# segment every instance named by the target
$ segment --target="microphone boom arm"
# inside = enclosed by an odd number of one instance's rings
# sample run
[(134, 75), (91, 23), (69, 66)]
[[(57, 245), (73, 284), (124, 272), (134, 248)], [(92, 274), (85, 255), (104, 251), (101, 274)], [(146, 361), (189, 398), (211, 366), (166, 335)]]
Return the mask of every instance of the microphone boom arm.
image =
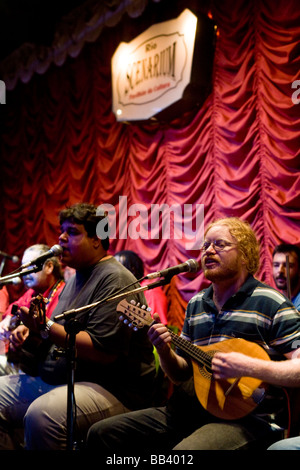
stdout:
[(62, 313), (55, 316), (53, 321), (57, 321), (71, 317), (76, 315), (76, 314), (86, 310), (90, 308), (93, 308), (102, 304), (111, 302), (119, 300), (131, 295), (143, 292), (143, 291), (152, 289), (169, 283), (169, 278), (164, 278), (157, 281), (147, 285), (139, 287), (130, 291), (124, 292), (108, 298), (102, 299), (91, 304), (86, 305), (75, 309), (68, 310)]
[(0, 278), (0, 286), (4, 285), (8, 283), (13, 279), (17, 277), (22, 277), (26, 275), (31, 273), (40, 271), (42, 268), (38, 266), (32, 266), (31, 268), (20, 271), (1, 277)]

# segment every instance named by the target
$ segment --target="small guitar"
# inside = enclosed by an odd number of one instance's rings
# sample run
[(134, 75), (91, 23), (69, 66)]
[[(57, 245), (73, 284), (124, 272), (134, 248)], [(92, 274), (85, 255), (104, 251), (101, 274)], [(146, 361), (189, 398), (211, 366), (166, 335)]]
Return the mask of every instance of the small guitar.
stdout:
[[(250, 377), (245, 377), (234, 379), (215, 380), (212, 375), (211, 366), (211, 362), (213, 357), (216, 352), (240, 352), (246, 355), (266, 360), (271, 360), (263, 348), (256, 344), (247, 341), (243, 339), (234, 338), (217, 343), (201, 347), (192, 344), (188, 341), (169, 330), (173, 344), (185, 352), (192, 361), (195, 391), (199, 401), (204, 408), (213, 415), (219, 418), (227, 420), (232, 420), (242, 418), (254, 410), (263, 399), (266, 391), (266, 387), (261, 380)], [(117, 311), (122, 312), (125, 316), (119, 318), (134, 329), (138, 329), (146, 325), (151, 325), (154, 321), (150, 314), (150, 311), (135, 305), (134, 301), (130, 304), (125, 300), (121, 300), (117, 307)]]
[[(30, 331), (28, 336), (25, 340), (21, 347), (16, 350), (9, 349), (7, 355), (7, 360), (19, 366), (21, 370), (29, 375), (34, 376), (38, 375), (38, 369), (40, 360), (44, 358), (49, 348), (49, 343), (41, 338), (40, 334), (32, 331)], [(37, 321), (41, 328), (44, 327), (46, 320), (45, 305), (46, 299), (40, 294), (31, 300), (29, 310), (29, 314), (37, 318)], [(14, 304), (12, 311), (13, 316), (10, 325), (10, 332), (20, 324), (17, 314), (18, 307)]]

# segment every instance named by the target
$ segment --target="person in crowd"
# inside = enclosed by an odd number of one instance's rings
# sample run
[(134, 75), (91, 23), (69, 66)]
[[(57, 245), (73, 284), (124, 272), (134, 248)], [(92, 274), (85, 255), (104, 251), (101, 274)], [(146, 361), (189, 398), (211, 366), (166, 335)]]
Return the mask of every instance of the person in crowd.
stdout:
[[(254, 277), (259, 265), (259, 243), (249, 224), (235, 217), (230, 217), (217, 220), (209, 225), (205, 231), (201, 262), (205, 278), (211, 281), (211, 285), (193, 297), (188, 303), (182, 332), (178, 342), (171, 336), (169, 331), (159, 320), (149, 328), (148, 335), (158, 352), (162, 368), (176, 385), (173, 393), (165, 407), (153, 407), (106, 419), (91, 426), (87, 439), (87, 448), (100, 453), (133, 451), (133, 447), (147, 451), (190, 450), (230, 450), (265, 449), (282, 436), (276, 431), (286, 424), (286, 396), (281, 387), (271, 386), (264, 388), (259, 380), (253, 389), (240, 380), (224, 381), (214, 379), (223, 372), (218, 362), (240, 350), (244, 355), (258, 357), (263, 364), (277, 364), (269, 359), (282, 359), (283, 364), (289, 363), (299, 371), (300, 361), (295, 345), (300, 343), (300, 316), (292, 303), (278, 291), (262, 283)], [(299, 373), (294, 376), (295, 386), (299, 385)], [(246, 396), (252, 405), (244, 409)], [(177, 345), (176, 351), (170, 346), (171, 341)], [(279, 386), (284, 384), (284, 376), (282, 382), (278, 379)], [(245, 341), (240, 345), (241, 338)]]
[[(9, 305), (9, 293), (6, 286), (5, 285), (1, 287), (0, 288), (0, 326), (4, 314), (7, 309)], [(6, 360), (5, 354), (6, 350), (6, 343), (0, 340), (0, 376), (3, 371), (4, 371)]]
[[(278, 244), (273, 251), (272, 263), (273, 269), (273, 277), (277, 288), (287, 296), (290, 290), (291, 300), (297, 309), (300, 310), (300, 249), (297, 245), (289, 244)], [(288, 255), (289, 273), (289, 281), (288, 282), (287, 270), (287, 262), (286, 258)]]
[(2, 318), (6, 311), (9, 305), (9, 294), (6, 286), (5, 285), (1, 288), (0, 286), (0, 320), (1, 322)]
[[(1, 366), (1, 375), (9, 374), (19, 369), (22, 363), (25, 358), (24, 353), (31, 354), (36, 352), (35, 347), (31, 352), (31, 347), (36, 342), (32, 337), (25, 342), (29, 335), (29, 329), (24, 325), (19, 325), (17, 319), (12, 313), (13, 305), (29, 307), (31, 299), (41, 293), (47, 300), (45, 304), (45, 310), (46, 314), (49, 318), (57, 304), (59, 296), (65, 284), (62, 269), (58, 257), (53, 256), (45, 261), (41, 270), (23, 276), (23, 280), (26, 291), (19, 299), (9, 305), (4, 314), (3, 319), (0, 323), (0, 339), (6, 343), (9, 338), (9, 342), (6, 345), (6, 362)], [(22, 265), (27, 263), (35, 259), (49, 250), (49, 246), (45, 244), (36, 244), (29, 247), (24, 251), (22, 259)], [(32, 366), (34, 361), (31, 356)], [(10, 349), (7, 348), (10, 344)]]
[[(168, 306), (168, 302), (167, 297), (162, 288), (163, 287), (156, 287), (153, 289), (145, 290), (144, 292), (148, 305), (153, 313), (158, 313), (162, 323), (167, 324), (168, 322), (167, 318)], [(131, 271), (138, 280), (142, 279), (144, 276), (144, 264), (141, 258), (134, 252), (130, 250), (124, 250), (118, 252), (114, 255), (117, 260), (122, 264), (130, 271)], [(145, 285), (150, 281), (144, 280), (140, 282), (141, 286)]]
[[(45, 261), (44, 265), (40, 271), (27, 274), (23, 278), (24, 285), (26, 289), (25, 293), (14, 302), (8, 306), (3, 316), (3, 319), (0, 323), (0, 338), (7, 337), (7, 333), (9, 330), (12, 313), (13, 305), (22, 306), (29, 306), (31, 299), (39, 294), (43, 294), (48, 300), (46, 306), (46, 312), (48, 317), (50, 317), (58, 301), (58, 297), (64, 286), (64, 279), (61, 265), (57, 257), (52, 257)], [(22, 259), (22, 265), (30, 261), (47, 252), (50, 248), (47, 244), (36, 244), (29, 247), (24, 251)]]
[[(24, 434), (25, 450), (61, 450), (78, 445), (84, 439), (91, 424), (106, 417), (143, 407), (151, 401), (151, 391), (155, 370), (152, 346), (144, 330), (134, 333), (118, 319), (120, 315), (117, 311), (117, 301), (106, 300), (135, 280), (134, 276), (111, 256), (107, 254), (110, 239), (97, 237), (97, 224), (105, 219), (105, 215), (98, 215), (96, 206), (86, 203), (79, 203), (61, 211), (59, 216), (61, 231), (59, 242), (62, 250), (61, 263), (75, 269), (75, 274), (67, 283), (60, 296), (59, 301), (50, 319), (46, 317), (46, 324), (41, 326), (32, 308), (21, 307), (18, 313), (21, 320), (30, 330), (40, 334), (49, 345), (48, 355), (40, 361), (39, 374), (34, 377), (24, 374), (0, 377), (0, 414), (2, 427), (11, 430), (24, 422)], [(65, 354), (70, 348), (68, 338), (75, 329), (76, 366), (74, 372), (74, 385), (75, 415), (73, 427), (70, 427), (70, 418), (67, 398), (69, 389), (67, 378), (70, 373), (70, 362)], [(145, 297), (141, 293), (133, 298), (146, 304)], [(67, 316), (64, 312), (80, 308), (73, 315)]]
[[(47, 315), (49, 318), (57, 304), (59, 295), (64, 286), (64, 276), (59, 258), (54, 256), (45, 261), (41, 270), (37, 272), (29, 273), (22, 277), (24, 285), (26, 289), (25, 293), (17, 300), (10, 304), (5, 312), (4, 318), (11, 315), (12, 308), (14, 304), (21, 306), (29, 306), (31, 298), (39, 294), (43, 294), (48, 300), (46, 307)], [(37, 258), (41, 255), (49, 251), (50, 247), (45, 244), (36, 244), (29, 247), (24, 251), (21, 263), (23, 265)]]
[[(221, 361), (220, 368), (224, 373), (218, 377), (224, 377), (232, 375), (247, 375), (255, 377), (257, 373), (271, 384), (275, 382), (280, 372), (280, 384), (287, 386), (288, 380), (292, 380), (289, 386), (300, 386), (300, 373), (298, 360), (291, 361), (288, 364), (284, 362), (278, 363), (258, 363), (252, 359), (251, 360), (241, 355), (234, 355), (221, 357), (217, 360)], [(285, 294), (283, 295), (288, 295), (287, 257), (289, 257), (289, 276), (291, 299), (297, 310), (300, 310), (300, 248), (296, 245), (283, 243), (278, 245), (274, 249), (272, 258), (273, 276), (277, 288)], [(300, 436), (295, 436), (277, 441), (269, 447), (269, 450), (300, 450)], [(217, 363), (214, 370), (217, 371)]]

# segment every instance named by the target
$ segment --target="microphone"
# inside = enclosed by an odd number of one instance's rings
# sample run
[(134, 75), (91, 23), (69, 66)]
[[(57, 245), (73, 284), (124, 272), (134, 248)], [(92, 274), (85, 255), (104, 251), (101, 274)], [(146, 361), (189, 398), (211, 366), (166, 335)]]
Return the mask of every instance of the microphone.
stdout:
[(173, 276), (183, 272), (197, 272), (200, 268), (199, 264), (196, 260), (192, 259), (190, 259), (185, 262), (176, 266), (171, 267), (163, 270), (148, 274), (145, 278), (148, 279), (153, 279), (159, 277), (166, 277), (170, 278)]
[(1, 290), (2, 286), (10, 284), (17, 285), (21, 283), (22, 281), (23, 280), (19, 277), (16, 277), (14, 278), (2, 281), (0, 279), (0, 288)]
[(53, 246), (48, 250), (48, 251), (42, 254), (35, 259), (22, 265), (20, 269), (23, 269), (33, 265), (42, 265), (47, 259), (52, 257), (55, 256), (59, 256), (62, 252), (63, 251), (61, 246), (57, 244)]
[(9, 259), (14, 263), (18, 263), (19, 261), (19, 257), (14, 255), (10, 255), (2, 251), (0, 251), (0, 256), (4, 257), (5, 258)]

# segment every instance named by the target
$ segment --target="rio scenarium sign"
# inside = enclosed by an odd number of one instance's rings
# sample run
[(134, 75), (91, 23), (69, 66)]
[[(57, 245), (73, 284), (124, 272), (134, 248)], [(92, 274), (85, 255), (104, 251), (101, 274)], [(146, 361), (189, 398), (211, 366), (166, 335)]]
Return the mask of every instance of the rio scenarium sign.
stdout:
[(112, 77), (113, 111), (118, 121), (148, 120), (182, 98), (183, 93), (190, 80), (192, 67), (197, 24), (197, 17), (186, 8), (178, 18), (153, 25), (129, 43), (120, 43), (112, 58)]

